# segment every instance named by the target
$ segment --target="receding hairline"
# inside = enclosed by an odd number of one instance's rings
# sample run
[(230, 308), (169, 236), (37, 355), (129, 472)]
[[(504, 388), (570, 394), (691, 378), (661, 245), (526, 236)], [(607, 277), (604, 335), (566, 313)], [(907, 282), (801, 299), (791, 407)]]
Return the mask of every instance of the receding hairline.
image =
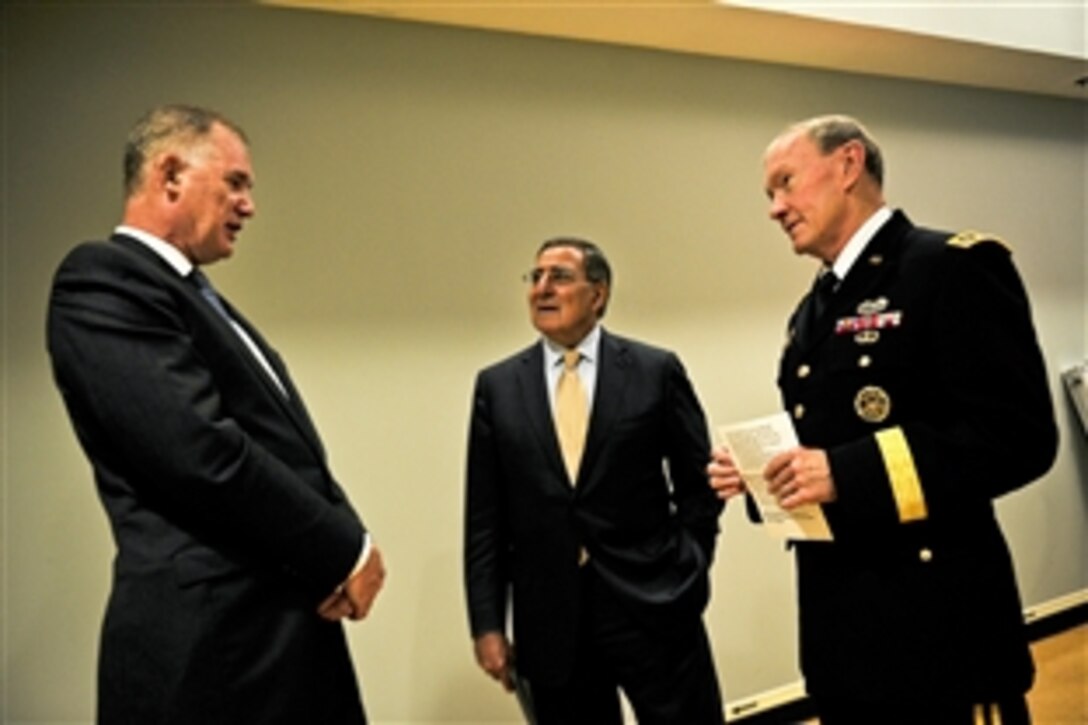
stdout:
[(569, 248), (581, 253), (583, 266), (588, 278), (594, 282), (601, 282), (611, 286), (612, 276), (611, 266), (604, 252), (598, 244), (588, 238), (570, 235), (563, 235), (546, 239), (538, 248), (536, 254), (537, 259), (547, 250), (558, 248)]
[(859, 142), (865, 151), (865, 167), (870, 176), (882, 187), (884, 177), (884, 167), (883, 154), (878, 143), (866, 127), (857, 119), (845, 114), (827, 114), (809, 118), (789, 125), (773, 139), (763, 153), (764, 164), (771, 152), (800, 138), (808, 139), (822, 155), (826, 155), (851, 142)]
[(219, 112), (206, 108), (181, 104), (166, 104), (149, 109), (132, 127), (126, 138), (123, 165), (124, 185), (126, 196), (130, 196), (140, 188), (144, 181), (145, 171), (150, 163), (164, 153), (195, 150), (209, 144), (217, 127), (236, 137), (248, 148), (249, 140), (241, 127)]

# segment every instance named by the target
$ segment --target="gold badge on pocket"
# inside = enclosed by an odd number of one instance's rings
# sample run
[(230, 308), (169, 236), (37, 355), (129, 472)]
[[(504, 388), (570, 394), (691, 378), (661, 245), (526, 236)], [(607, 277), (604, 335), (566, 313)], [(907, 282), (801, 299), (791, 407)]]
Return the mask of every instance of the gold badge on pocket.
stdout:
[(890, 413), (891, 405), (890, 397), (885, 390), (877, 386), (867, 386), (858, 391), (854, 402), (855, 410), (861, 419), (870, 423), (880, 423), (887, 419)]

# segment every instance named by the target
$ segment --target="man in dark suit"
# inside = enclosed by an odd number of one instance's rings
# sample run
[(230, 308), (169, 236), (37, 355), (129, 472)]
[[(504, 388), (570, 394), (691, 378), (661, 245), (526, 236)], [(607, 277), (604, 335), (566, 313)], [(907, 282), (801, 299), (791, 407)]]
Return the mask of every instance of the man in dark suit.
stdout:
[(708, 578), (722, 505), (707, 486), (704, 471), (709, 449), (704, 415), (679, 359), (672, 353), (613, 335), (599, 325), (609, 299), (612, 272), (600, 248), (583, 239), (559, 238), (543, 243), (528, 279), (530, 316), (543, 340), (479, 373), (474, 393), (467, 468), (465, 570), (470, 624), (479, 666), (510, 689), (515, 657), (506, 633), (509, 596), (511, 600), (517, 674), (529, 681), (540, 724), (605, 724), (622, 722), (618, 688), (623, 688), (641, 723), (723, 723), (723, 710), (713, 661), (701, 615), (708, 598)]
[[(791, 127), (770, 145), (763, 160), (771, 218), (784, 228), (796, 252), (817, 257), (823, 264), (816, 285), (794, 314), (777, 376), (784, 405), (794, 420), (801, 446), (771, 460), (762, 474), (784, 508), (821, 504), (835, 540), (796, 543), (801, 637), (801, 666), (823, 725), (846, 723), (1028, 723), (1024, 694), (1032, 683), (1033, 670), (1011, 558), (995, 516), (993, 500), (1045, 474), (1056, 455), (1057, 434), (1043, 360), (1035, 335), (1027, 297), (1006, 245), (988, 234), (939, 232), (914, 226), (903, 213), (884, 205), (881, 151), (862, 125), (846, 116), (819, 117)], [(708, 472), (723, 498), (745, 487), (727, 451), (717, 450)]]
[(109, 240), (81, 244), (68, 254), (56, 272), (48, 314), (48, 343), (56, 381), (89, 461), (118, 546), (99, 654), (98, 722), (108, 725), (283, 723), (358, 724), (366, 720), (340, 619), (365, 617), (385, 575), (379, 552), (329, 470), (320, 439), (280, 358), (251, 325), (210, 287), (199, 268), (231, 255), (238, 234), (255, 209), (251, 193), (253, 175), (246, 140), (240, 128), (215, 112), (183, 105), (155, 108), (135, 125), (126, 143), (124, 220)]

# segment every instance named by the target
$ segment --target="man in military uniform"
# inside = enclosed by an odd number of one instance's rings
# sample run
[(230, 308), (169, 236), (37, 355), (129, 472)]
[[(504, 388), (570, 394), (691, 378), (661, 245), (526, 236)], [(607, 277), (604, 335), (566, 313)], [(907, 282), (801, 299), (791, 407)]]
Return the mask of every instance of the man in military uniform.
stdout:
[[(771, 143), (765, 154), (765, 186), (772, 219), (783, 227), (798, 254), (812, 255), (823, 263), (814, 286), (793, 314), (777, 377), (783, 402), (793, 419), (801, 446), (773, 458), (762, 474), (783, 508), (820, 503), (830, 526), (833, 542), (796, 542), (802, 670), (823, 725), (842, 723), (1030, 723), (1024, 696), (1034, 678), (1011, 557), (995, 517), (993, 500), (1042, 476), (1052, 464), (1058, 444), (1053, 409), (1026, 294), (1003, 241), (976, 233), (951, 234), (915, 227), (902, 212), (887, 208), (882, 193), (883, 165), (880, 149), (856, 120), (831, 115), (793, 125)], [(746, 488), (727, 449), (718, 448), (708, 469), (713, 486), (724, 499)]]

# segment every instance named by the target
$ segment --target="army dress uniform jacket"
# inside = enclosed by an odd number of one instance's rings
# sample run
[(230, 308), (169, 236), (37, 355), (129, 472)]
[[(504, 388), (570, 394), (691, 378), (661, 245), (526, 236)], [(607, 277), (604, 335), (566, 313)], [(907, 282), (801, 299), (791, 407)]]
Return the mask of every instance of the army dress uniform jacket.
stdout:
[(796, 547), (800, 609), (801, 665), (810, 694), (852, 701), (940, 700), (977, 701), (1029, 689), (1034, 675), (1011, 558), (994, 514), (993, 500), (1040, 477), (1051, 466), (1058, 447), (1054, 413), (1025, 291), (1003, 242), (973, 234), (953, 235), (917, 228), (898, 210), (871, 240), (840, 285), (823, 317), (806, 326), (810, 294), (791, 318), (791, 336), (781, 359), (778, 381), (784, 405), (793, 418), (802, 445), (827, 450), (838, 499), (823, 506), (835, 541), (799, 543)]

